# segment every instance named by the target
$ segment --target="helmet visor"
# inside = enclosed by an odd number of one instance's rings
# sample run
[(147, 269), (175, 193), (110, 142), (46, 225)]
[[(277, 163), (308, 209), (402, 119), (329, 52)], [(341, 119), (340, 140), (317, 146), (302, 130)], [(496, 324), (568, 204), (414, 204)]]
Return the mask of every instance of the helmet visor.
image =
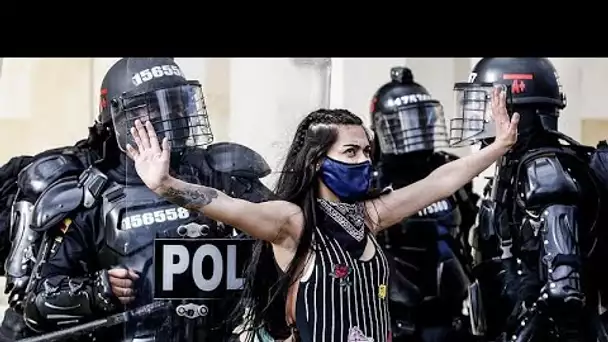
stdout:
[(494, 85), (491, 83), (456, 83), (454, 87), (455, 103), (456, 112), (450, 122), (450, 137), (449, 141), (451, 147), (459, 147), (473, 144), (483, 139), (495, 137), (495, 130), (492, 122), (491, 96)]
[(119, 98), (116, 106), (112, 105), (112, 117), (118, 145), (122, 151), (126, 151), (126, 144), (135, 145), (130, 129), (134, 126), (134, 121), (138, 119), (144, 123), (149, 120), (155, 129), (160, 141), (166, 137), (171, 144), (172, 152), (180, 152), (188, 147), (203, 146), (212, 142), (213, 138), (201, 87), (197, 82), (190, 82), (185, 85), (133, 95), (126, 94)]
[(396, 111), (390, 113), (376, 112), (374, 115), (374, 129), (377, 135), (380, 148), (383, 154), (400, 154), (423, 150), (432, 150), (439, 147), (444, 147), (448, 146), (446, 127), (443, 106), (437, 101), (428, 101), (396, 107)]

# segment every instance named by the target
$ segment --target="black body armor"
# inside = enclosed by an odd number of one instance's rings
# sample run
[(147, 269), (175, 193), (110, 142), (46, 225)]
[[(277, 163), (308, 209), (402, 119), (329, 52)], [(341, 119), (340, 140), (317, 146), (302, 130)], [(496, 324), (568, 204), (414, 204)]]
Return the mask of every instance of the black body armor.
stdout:
[(491, 182), (492, 192), (483, 199), (479, 215), (479, 226), (474, 229), (475, 248), (477, 252), (475, 271), (477, 280), (470, 290), (471, 318), (477, 332), (489, 338), (512, 339), (519, 341), (537, 341), (560, 340), (594, 341), (598, 338), (597, 319), (599, 283), (596, 275), (599, 246), (605, 246), (605, 239), (602, 235), (601, 213), (605, 194), (596, 171), (589, 164), (595, 152), (594, 148), (580, 145), (560, 133), (552, 132), (571, 144), (558, 147), (545, 147), (533, 149), (518, 155), (506, 155), (497, 168), (496, 177)]
[[(471, 219), (477, 213), (475, 204), (477, 197), (470, 189), (463, 188), (453, 196), (434, 203), (399, 224), (384, 231), (379, 234), (378, 241), (393, 259), (394, 264), (391, 272), (390, 299), (393, 339), (397, 341), (419, 341), (460, 339), (466, 331), (463, 321), (462, 310), (470, 280), (470, 274), (467, 269), (464, 239), (472, 223)], [(458, 157), (442, 152), (435, 152), (428, 160), (429, 164), (424, 166), (430, 171)], [(385, 179), (380, 182), (396, 188), (406, 186), (418, 180), (406, 178), (404, 174), (404, 179)], [(432, 337), (434, 327), (450, 327), (449, 331), (454, 325), (454, 331), (448, 332), (449, 336)]]
[[(31, 290), (25, 312), (28, 325), (37, 331), (60, 330), (63, 326), (79, 324), (117, 312), (141, 307), (155, 300), (155, 285), (167, 275), (155, 275), (155, 241), (162, 239), (174, 240), (228, 238), (247, 239), (230, 227), (179, 207), (159, 197), (142, 184), (120, 184), (110, 179), (107, 174), (95, 168), (89, 168), (79, 176), (55, 185), (52, 198), (43, 196), (34, 210), (34, 228), (47, 234), (36, 264), (36, 279), (29, 284)], [(94, 337), (124, 341), (221, 341), (229, 338), (230, 333), (223, 330), (222, 324), (232, 307), (234, 297), (221, 300), (201, 302), (196, 300), (204, 296), (203, 292), (194, 298), (170, 300), (170, 314), (164, 313), (130, 321), (120, 329), (94, 332)], [(228, 143), (212, 144), (205, 150), (188, 151), (183, 158), (176, 177), (189, 182), (213, 187), (234, 197), (257, 202), (268, 200), (272, 193), (258, 180), (271, 171), (260, 155), (241, 145)], [(90, 262), (81, 261), (82, 274), (58, 274), (50, 264), (62, 242), (61, 229), (55, 229), (63, 221), (64, 230), (71, 229), (64, 224), (77, 212), (94, 211), (90, 236), (82, 236), (82, 241), (89, 241), (94, 250), (87, 252)], [(119, 304), (111, 293), (107, 270), (119, 267), (132, 269), (140, 276), (135, 285), (136, 299), (126, 307)], [(176, 284), (183, 288), (193, 288), (196, 284)]]
[(4, 339), (11, 340), (28, 335), (22, 318), (23, 312), (23, 302), (26, 296), (26, 290), (41, 242), (41, 235), (31, 228), (33, 217), (33, 210), (40, 196), (62, 178), (79, 174), (95, 160), (95, 154), (90, 149), (75, 147), (65, 147), (44, 152), (36, 156), (27, 158), (28, 163), (18, 174), (11, 205), (9, 233), (11, 247), (4, 265), (6, 280), (5, 294), (7, 294), (9, 307), (5, 313), (0, 336), (0, 341)]

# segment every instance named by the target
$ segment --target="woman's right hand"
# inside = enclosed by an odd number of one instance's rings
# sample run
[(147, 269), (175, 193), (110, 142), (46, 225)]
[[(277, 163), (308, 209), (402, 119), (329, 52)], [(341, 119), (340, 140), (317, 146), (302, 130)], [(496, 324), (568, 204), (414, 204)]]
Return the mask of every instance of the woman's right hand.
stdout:
[(510, 119), (506, 107), (506, 91), (504, 91), (502, 87), (495, 87), (493, 90), (491, 99), (492, 109), (492, 116), (496, 126), (496, 136), (495, 143), (499, 144), (507, 150), (511, 148), (517, 141), (518, 125), (520, 117), (518, 113), (514, 113)]

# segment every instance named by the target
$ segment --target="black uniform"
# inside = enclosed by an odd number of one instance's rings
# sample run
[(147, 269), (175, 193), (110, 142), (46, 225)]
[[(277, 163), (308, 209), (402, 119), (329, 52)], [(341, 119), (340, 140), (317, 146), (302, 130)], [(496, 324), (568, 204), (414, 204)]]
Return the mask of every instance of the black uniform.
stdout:
[[(467, 320), (463, 320), (462, 311), (470, 276), (467, 270), (467, 250), (466, 237), (477, 212), (476, 202), (478, 198), (469, 184), (450, 197), (433, 204), (379, 235), (378, 241), (395, 260), (391, 273), (390, 300), (393, 341), (464, 341), (470, 337)], [(379, 177), (379, 187), (401, 188), (423, 179), (440, 166), (458, 158), (451, 154), (434, 150), (448, 145), (442, 105), (432, 98), (425, 88), (414, 82), (411, 71), (406, 68), (392, 68), (391, 73), (392, 81), (381, 87), (376, 93), (372, 101), (372, 123), (376, 141)]]
[[(242, 264), (249, 251), (239, 250), (236, 256), (239, 260), (223, 260), (225, 253), (220, 256), (221, 269), (206, 267), (205, 259), (199, 260), (201, 277), (172, 277), (158, 260), (159, 242), (172, 241), (182, 245), (192, 239), (205, 239), (207, 247), (218, 248), (213, 239), (222, 238), (251, 240), (240, 236), (233, 228), (177, 206), (159, 197), (146, 187), (137, 175), (133, 163), (114, 146), (115, 156), (75, 177), (57, 182), (41, 196), (33, 210), (33, 229), (46, 234), (30, 284), (25, 311), (26, 323), (36, 331), (60, 330), (65, 326), (78, 324), (118, 312), (142, 307), (155, 301), (165, 278), (177, 279), (176, 288), (185, 295), (178, 300), (166, 300), (173, 306), (138, 317), (134, 317), (123, 326), (93, 332), (98, 339), (115, 341), (220, 341), (228, 339), (231, 334), (223, 329), (222, 324), (238, 295), (231, 293), (230, 297), (201, 302), (220, 287), (239, 288), (233, 283), (221, 281), (212, 288), (206, 286), (222, 272), (238, 277), (238, 271), (232, 264)], [(258, 180), (271, 171), (261, 155), (241, 145), (229, 143), (216, 143), (203, 148), (194, 146), (207, 144), (211, 139), (200, 84), (186, 80), (171, 58), (123, 58), (110, 69), (102, 85), (102, 110), (99, 121), (115, 130), (119, 149), (123, 150), (131, 137), (129, 131), (135, 117), (150, 120), (160, 136), (169, 138), (172, 148), (172, 171), (176, 177), (188, 182), (214, 187), (234, 197), (256, 202), (267, 200), (272, 193)], [(135, 286), (136, 299), (126, 307), (119, 304), (111, 291), (107, 270), (118, 267), (133, 269), (140, 277)], [(108, 140), (106, 145), (110, 146), (114, 141)], [(168, 264), (176, 263), (169, 257)], [(191, 291), (198, 286), (201, 291)]]
[[(22, 156), (13, 158), (2, 167), (0, 181), (2, 185), (0, 191), (0, 197), (3, 204), (0, 216), (0, 240), (2, 241), (0, 249), (0, 258), (5, 266), (2, 270), (6, 278), (5, 294), (7, 294), (9, 307), (5, 312), (0, 332), (0, 341), (11, 341), (28, 335), (28, 331), (23, 320), (23, 303), (26, 293), (26, 287), (30, 278), (36, 254), (40, 246), (41, 236), (30, 228), (32, 207), (42, 192), (57, 179), (70, 174), (77, 174), (82, 171), (96, 159), (96, 154), (87, 144), (87, 140), (82, 140), (74, 146), (60, 148), (46, 151), (34, 156)], [(54, 166), (69, 159), (72, 167), (64, 169), (65, 174), (55, 173)]]
[(601, 236), (604, 226), (599, 218), (604, 194), (597, 170), (589, 166), (596, 149), (584, 146), (557, 131), (557, 117), (566, 104), (556, 71), (547, 58), (484, 58), (477, 64), (468, 82), (456, 84), (458, 110), (451, 126), (451, 139), (457, 146), (464, 142), (481, 141), (486, 145), (495, 134), (484, 127), (490, 115), (490, 94), (494, 84), (506, 85), (508, 113), (517, 112), (521, 115), (518, 142), (497, 164), (494, 180), (490, 181), (479, 212), (479, 226), (474, 229), (472, 237), (477, 256), (474, 272), (477, 280), (470, 288), (471, 319), (477, 333), (491, 339), (525, 341), (595, 341), (605, 334), (598, 322), (598, 304), (599, 278), (593, 274), (599, 271), (594, 261), (605, 241)]

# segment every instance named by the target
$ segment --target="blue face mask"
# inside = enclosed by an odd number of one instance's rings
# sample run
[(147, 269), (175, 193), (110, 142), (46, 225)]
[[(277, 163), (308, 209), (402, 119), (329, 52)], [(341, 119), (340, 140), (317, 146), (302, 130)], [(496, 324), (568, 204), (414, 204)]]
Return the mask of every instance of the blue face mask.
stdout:
[(320, 167), (321, 179), (326, 186), (344, 202), (354, 201), (364, 196), (368, 192), (370, 184), (372, 165), (370, 161), (355, 164), (345, 163), (326, 157)]

